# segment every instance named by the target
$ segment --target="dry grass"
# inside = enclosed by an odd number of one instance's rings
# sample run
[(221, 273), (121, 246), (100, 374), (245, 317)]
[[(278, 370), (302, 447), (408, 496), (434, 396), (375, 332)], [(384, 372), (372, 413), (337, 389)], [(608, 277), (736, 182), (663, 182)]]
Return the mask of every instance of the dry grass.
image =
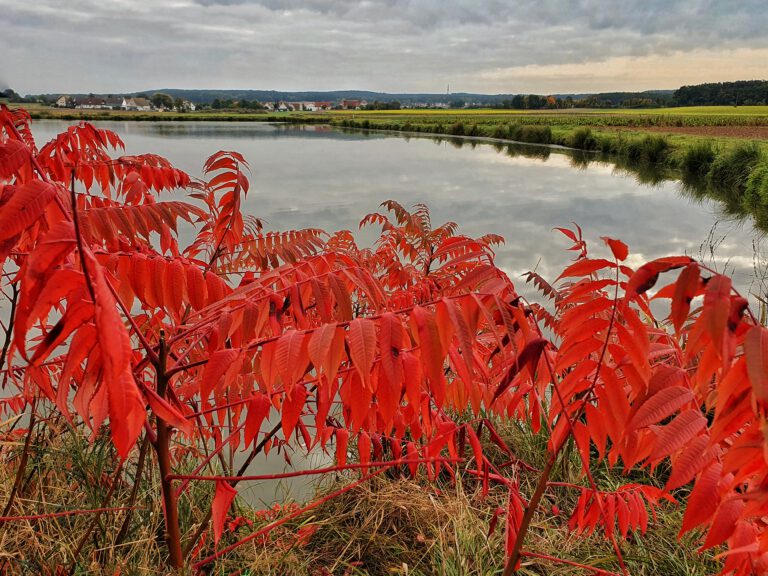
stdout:
[[(257, 538), (215, 562), (206, 574), (347, 576), (430, 575), (490, 576), (502, 573), (504, 562), (503, 518), (494, 534), (489, 536), (489, 523), (495, 509), (506, 504), (505, 489), (494, 485), (485, 498), (476, 480), (468, 476), (451, 483), (445, 478), (435, 483), (389, 475), (363, 484), (274, 530), (265, 538)], [(0, 524), (0, 574), (65, 574), (71, 567), (76, 575), (166, 575), (157, 475), (150, 464), (142, 478), (135, 510), (124, 538), (116, 542), (126, 512), (102, 513), (77, 559), (74, 554), (94, 515)], [(117, 475), (113, 450), (105, 436), (90, 442), (56, 418), (36, 431), (22, 491), (10, 514), (23, 515), (127, 505), (137, 469), (135, 454)], [(645, 536), (633, 535), (621, 547), (631, 575), (695, 576), (718, 571), (711, 555), (699, 556), (691, 539), (678, 544), (676, 537), (682, 510), (669, 506), (660, 511), (658, 520)], [(601, 536), (579, 537), (567, 531), (568, 513), (576, 497), (564, 489), (548, 492), (527, 536), (526, 549), (608, 570), (619, 569), (610, 545)], [(248, 520), (244, 525), (225, 532), (219, 548), (232, 544), (260, 527), (297, 509), (295, 503), (262, 513), (239, 502), (236, 514)], [(211, 486), (198, 482), (180, 502), (181, 519), (187, 541), (207, 512), (211, 497)], [(516, 454), (536, 464), (547, 439), (530, 433), (528, 427), (510, 423), (499, 431)], [(7, 502), (21, 444), (18, 440), (4, 444), (0, 469), (0, 506)], [(520, 573), (528, 576), (545, 574), (567, 576), (585, 573), (582, 569), (526, 557)], [(557, 470), (558, 480), (579, 481), (577, 464), (567, 458)], [(628, 481), (610, 469), (595, 470), (602, 487), (614, 486)], [(352, 474), (329, 479), (317, 494), (326, 494), (354, 480)], [(518, 475), (523, 495), (531, 493), (535, 472)], [(486, 453), (500, 465), (506, 456), (489, 445)], [(209, 538), (195, 557), (201, 559), (215, 550)], [(114, 477), (118, 482), (109, 503), (106, 498)], [(552, 513), (552, 504), (564, 512)]]

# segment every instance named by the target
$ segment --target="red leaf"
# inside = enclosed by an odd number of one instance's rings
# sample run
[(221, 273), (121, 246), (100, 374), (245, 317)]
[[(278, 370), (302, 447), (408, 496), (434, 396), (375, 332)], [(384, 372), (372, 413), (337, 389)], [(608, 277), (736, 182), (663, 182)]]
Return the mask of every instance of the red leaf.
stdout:
[(654, 286), (658, 278), (659, 274), (664, 272), (684, 266), (694, 261), (690, 258), (691, 257), (675, 257), (661, 258), (647, 263), (640, 267), (630, 278), (627, 285), (624, 298), (628, 301), (642, 294)]
[(221, 480), (217, 480), (215, 494), (212, 503), (212, 519), (214, 535), (214, 542), (217, 546), (222, 535), (228, 510), (238, 492), (227, 481)]
[(371, 390), (371, 371), (376, 354), (376, 330), (374, 321), (366, 318), (358, 318), (349, 323), (349, 332), (347, 337), (349, 344), (351, 359), (363, 382), (368, 389)]
[(707, 329), (718, 353), (722, 350), (723, 338), (728, 325), (728, 320), (730, 312), (730, 303), (731, 279), (725, 276), (719, 275), (715, 275), (708, 281), (704, 299), (704, 305), (702, 315)]
[(671, 305), (670, 317), (673, 323), (676, 334), (679, 334), (682, 327), (688, 316), (691, 302), (699, 288), (700, 280), (700, 271), (698, 265), (694, 264), (690, 264), (684, 268), (674, 286), (674, 293)]
[(272, 406), (268, 396), (257, 392), (249, 401), (244, 434), (245, 447), (247, 448), (250, 444), (257, 436), (261, 429), (263, 422), (270, 414)]
[[(358, 436), (358, 440), (357, 444), (358, 450), (359, 460), (361, 464), (368, 464), (371, 460), (371, 440), (369, 435), (365, 431), (361, 431)], [(368, 474), (368, 467), (364, 465), (361, 469), (363, 475)]]
[(227, 372), (238, 357), (240, 353), (236, 350), (232, 349), (220, 349), (211, 354), (203, 372), (200, 382), (200, 393), (203, 401), (207, 401), (210, 394), (217, 386), (222, 378)]
[(734, 497), (721, 503), (715, 514), (710, 530), (703, 545), (700, 549), (702, 551), (719, 545), (726, 541), (732, 534), (736, 526), (737, 519), (738, 520), (745, 505), (742, 499)]
[(335, 430), (336, 446), (336, 461), (338, 466), (342, 467), (346, 465), (347, 457), (347, 451), (349, 435), (349, 431), (344, 428), (338, 428)]
[(101, 268), (95, 260), (91, 260), (89, 265), (96, 299), (95, 306), (95, 323), (99, 338), (99, 343), (103, 365), (103, 377), (107, 392), (112, 439), (121, 457), (125, 459), (135, 443), (141, 431), (146, 417), (144, 403), (133, 376), (131, 365), (132, 350), (129, 335), (116, 308), (116, 303), (109, 288)]
[(0, 212), (0, 241), (13, 237), (23, 231), (35, 222), (43, 213), (48, 203), (52, 200), (56, 193), (55, 185), (38, 180), (34, 180), (16, 187), (13, 194)]
[(306, 401), (307, 393), (303, 383), (296, 383), (292, 388), (290, 394), (285, 395), (282, 406), (282, 416), (281, 423), (285, 441), (289, 439), (302, 413)]
[(642, 428), (659, 422), (672, 414), (684, 405), (694, 399), (693, 393), (687, 388), (680, 386), (672, 386), (663, 389), (652, 396), (641, 405), (627, 426), (627, 432), (631, 432), (639, 428)]
[(699, 410), (693, 409), (679, 414), (671, 423), (663, 427), (658, 433), (655, 449), (651, 455), (649, 460), (655, 460), (669, 456), (684, 446), (693, 438), (706, 427), (707, 421)]
[(387, 380), (391, 383), (400, 385), (403, 381), (403, 373), (402, 360), (400, 360), (400, 353), (405, 344), (405, 330), (398, 316), (392, 313), (388, 312), (382, 315), (380, 322), (379, 336), (380, 342), (381, 365)]
[(619, 240), (613, 239), (606, 236), (602, 236), (601, 239), (608, 245), (612, 252), (615, 258), (620, 261), (624, 261), (627, 257), (629, 252), (626, 244)]
[(307, 341), (305, 333), (291, 329), (286, 332), (278, 339), (274, 359), (280, 372), (283, 385), (286, 390), (291, 390), (293, 384), (303, 376), (307, 367), (308, 358), (307, 347)]
[(768, 401), (768, 330), (761, 326), (754, 326), (747, 333), (744, 343), (744, 348), (748, 375), (755, 397), (762, 401)]
[(721, 462), (715, 462), (702, 472), (688, 498), (680, 534), (690, 531), (703, 523), (711, 517), (717, 508), (719, 497), (718, 486), (722, 472), (722, 466)]
[(344, 330), (334, 324), (325, 324), (319, 328), (315, 329), (309, 341), (308, 348), (308, 354), (316, 370), (322, 369), (329, 382), (335, 380), (341, 360), (344, 353)]
[(605, 259), (582, 259), (567, 267), (556, 280), (571, 277), (578, 277), (587, 276), (605, 268), (615, 268), (615, 263)]

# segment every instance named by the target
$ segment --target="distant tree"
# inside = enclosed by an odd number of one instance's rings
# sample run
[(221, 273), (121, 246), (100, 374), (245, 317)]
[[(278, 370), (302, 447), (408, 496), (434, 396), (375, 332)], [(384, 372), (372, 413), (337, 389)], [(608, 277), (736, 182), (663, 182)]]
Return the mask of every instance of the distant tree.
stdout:
[(9, 88), (0, 93), (0, 98), (6, 99), (10, 102), (14, 103), (23, 102), (26, 100), (12, 89)]
[(511, 107), (515, 109), (524, 109), (526, 104), (524, 95), (518, 94), (512, 98)]
[(169, 110), (173, 108), (174, 104), (174, 100), (170, 95), (163, 93), (158, 92), (153, 95), (150, 100), (155, 107), (164, 109)]
[(458, 100), (454, 100), (449, 103), (450, 108), (463, 108), (465, 105), (465, 101), (456, 99)]
[(177, 97), (174, 101), (174, 108), (178, 111), (184, 111), (184, 103), (183, 99)]

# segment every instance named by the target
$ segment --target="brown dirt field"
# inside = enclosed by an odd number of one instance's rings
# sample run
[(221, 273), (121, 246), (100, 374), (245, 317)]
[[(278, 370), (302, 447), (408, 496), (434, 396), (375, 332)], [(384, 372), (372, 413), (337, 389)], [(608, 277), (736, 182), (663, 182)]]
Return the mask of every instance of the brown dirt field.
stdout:
[(625, 128), (627, 127), (615, 128), (617, 130), (636, 130), (646, 132), (654, 132), (676, 134), (682, 134), (698, 136), (720, 137), (724, 137), (744, 139), (763, 139), (768, 140), (768, 126), (711, 126), (689, 127), (672, 127), (657, 126), (651, 127)]

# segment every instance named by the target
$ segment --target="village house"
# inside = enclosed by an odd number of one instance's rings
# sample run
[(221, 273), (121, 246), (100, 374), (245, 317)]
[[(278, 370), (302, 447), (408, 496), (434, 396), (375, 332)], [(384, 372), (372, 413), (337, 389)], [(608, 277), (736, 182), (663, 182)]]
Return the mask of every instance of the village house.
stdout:
[(152, 107), (151, 102), (146, 98), (135, 97), (125, 99), (125, 103), (122, 107), (122, 109), (130, 111), (151, 111)]
[(61, 108), (67, 108), (74, 107), (74, 100), (70, 96), (62, 95), (55, 101), (54, 106)]
[(345, 110), (360, 110), (366, 107), (368, 103), (364, 100), (341, 100), (341, 108)]
[(125, 99), (121, 96), (107, 96), (104, 100), (106, 107), (113, 110), (117, 110), (122, 109), (125, 103)]
[(101, 97), (90, 96), (85, 98), (77, 99), (75, 107), (78, 109), (104, 109), (108, 108), (107, 104), (105, 99)]

